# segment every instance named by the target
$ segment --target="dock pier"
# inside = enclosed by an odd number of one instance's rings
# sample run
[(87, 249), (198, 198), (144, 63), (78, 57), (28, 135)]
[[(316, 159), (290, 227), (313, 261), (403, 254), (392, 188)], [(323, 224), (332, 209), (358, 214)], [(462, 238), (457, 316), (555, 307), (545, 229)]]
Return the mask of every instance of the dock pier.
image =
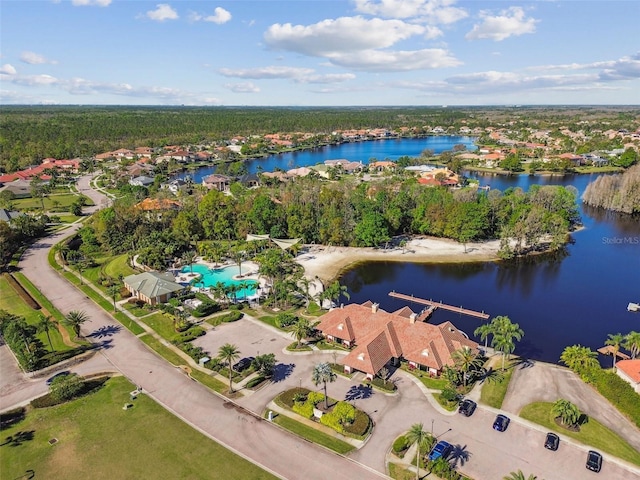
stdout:
[(403, 294), (392, 291), (389, 296), (403, 300), (420, 304), (425, 305), (429, 308), (430, 312), (429, 315), (439, 308), (461, 314), (483, 319), (484, 320), (489, 319), (490, 315), (486, 313), (463, 308), (462, 306), (459, 307), (424, 299), (410, 295)]

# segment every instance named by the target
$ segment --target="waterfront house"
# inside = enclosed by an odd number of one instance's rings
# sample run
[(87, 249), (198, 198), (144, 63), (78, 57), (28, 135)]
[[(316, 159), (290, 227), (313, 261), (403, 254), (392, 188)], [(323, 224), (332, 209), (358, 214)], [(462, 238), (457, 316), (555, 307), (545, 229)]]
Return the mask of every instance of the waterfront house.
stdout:
[(175, 277), (169, 273), (162, 273), (155, 271), (144, 272), (144, 273), (127, 276), (123, 280), (125, 288), (132, 294), (132, 296), (151, 305), (156, 305), (160, 303), (166, 303), (169, 299), (183, 291), (185, 287), (175, 282)]
[(129, 184), (133, 186), (140, 186), (147, 187), (153, 184), (154, 183), (154, 179), (150, 177), (142, 175), (133, 178), (129, 180)]
[(385, 366), (398, 366), (401, 360), (407, 361), (410, 367), (424, 370), (435, 376), (439, 375), (444, 367), (454, 365), (452, 353), (466, 346), (478, 353), (478, 344), (470, 339), (450, 322), (434, 325), (423, 322), (425, 315), (416, 314), (407, 306), (390, 314), (379, 308), (379, 304), (368, 301), (362, 304), (350, 304), (333, 309), (321, 317), (317, 328), (329, 342), (337, 342), (352, 350), (341, 361), (347, 374), (356, 371), (364, 372), (367, 378), (371, 379)]
[(634, 389), (636, 393), (640, 394), (640, 359), (626, 359), (617, 361), (615, 368), (617, 375), (631, 385)]
[(215, 189), (222, 192), (228, 191), (231, 182), (231, 178), (227, 176), (219, 174), (213, 174), (203, 177), (202, 184), (209, 189)]

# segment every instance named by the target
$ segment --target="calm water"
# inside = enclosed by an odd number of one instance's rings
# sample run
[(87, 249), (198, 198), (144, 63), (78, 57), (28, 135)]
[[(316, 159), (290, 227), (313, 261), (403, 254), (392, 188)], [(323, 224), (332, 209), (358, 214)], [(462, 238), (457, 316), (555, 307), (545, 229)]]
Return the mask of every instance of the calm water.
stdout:
[[(247, 162), (249, 173), (256, 173), (260, 166), (264, 172), (273, 171), (277, 168), (287, 170), (298, 167), (315, 165), (331, 159), (346, 159), (352, 161), (361, 161), (366, 164), (373, 158), (380, 160), (388, 159), (395, 160), (404, 155), (413, 156), (419, 156), (423, 150), (430, 149), (437, 154), (447, 150), (452, 150), (456, 144), (464, 144), (468, 150), (475, 150), (474, 137), (460, 136), (432, 136), (423, 138), (415, 138), (393, 139), (357, 142), (322, 147), (317, 149), (272, 155), (263, 159), (251, 160)], [(200, 183), (203, 178), (215, 172), (215, 167), (203, 167), (192, 173), (186, 172), (178, 176), (178, 178), (190, 174), (196, 183)]]
[[(352, 301), (361, 303), (369, 299), (380, 303), (382, 308), (391, 311), (402, 307), (405, 303), (388, 297), (388, 292), (395, 291), (486, 312), (493, 316), (506, 315), (519, 324), (526, 334), (515, 351), (532, 359), (557, 362), (565, 345), (582, 344), (595, 349), (603, 346), (608, 333), (627, 333), (632, 330), (640, 331), (640, 314), (627, 312), (626, 307), (629, 301), (640, 302), (640, 220), (629, 217), (603, 213), (587, 207), (580, 209), (585, 229), (572, 234), (573, 243), (567, 246), (566, 255), (556, 255), (509, 264), (483, 263), (468, 265), (442, 265), (406, 264), (387, 262), (364, 264), (345, 273), (340, 281), (348, 286)], [(584, 175), (565, 177), (518, 177), (477, 176), (481, 183), (501, 190), (518, 186), (528, 190), (530, 184), (574, 185), (581, 195), (588, 182), (597, 176)], [(450, 320), (470, 335), (479, 324), (480, 320), (442, 311), (436, 312), (432, 319), (434, 323)], [(612, 357), (606, 357), (604, 365), (610, 365)]]

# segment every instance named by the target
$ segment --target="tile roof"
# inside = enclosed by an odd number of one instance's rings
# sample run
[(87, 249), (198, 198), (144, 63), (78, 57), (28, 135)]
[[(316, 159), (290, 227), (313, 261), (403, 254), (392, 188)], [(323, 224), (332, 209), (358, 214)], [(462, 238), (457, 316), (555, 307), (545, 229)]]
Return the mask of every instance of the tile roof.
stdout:
[(125, 284), (146, 297), (152, 299), (170, 293), (181, 291), (184, 287), (176, 283), (174, 277), (170, 273), (150, 272), (144, 272), (144, 273), (127, 276), (122, 280)]
[(409, 307), (401, 308), (392, 314), (380, 309), (373, 303), (369, 301), (361, 305), (353, 304), (334, 309), (321, 317), (317, 328), (325, 335), (330, 335), (336, 338), (353, 342), (357, 345), (341, 362), (347, 365), (374, 376), (391, 358), (402, 358), (438, 370), (447, 365), (453, 365), (452, 353), (466, 345), (476, 351), (479, 345), (469, 339), (450, 322), (434, 325), (418, 321), (412, 322), (411, 318), (414, 314)]
[(630, 359), (626, 360), (621, 360), (616, 363), (616, 368), (620, 370), (626, 374), (632, 381), (636, 383), (640, 383), (640, 359)]

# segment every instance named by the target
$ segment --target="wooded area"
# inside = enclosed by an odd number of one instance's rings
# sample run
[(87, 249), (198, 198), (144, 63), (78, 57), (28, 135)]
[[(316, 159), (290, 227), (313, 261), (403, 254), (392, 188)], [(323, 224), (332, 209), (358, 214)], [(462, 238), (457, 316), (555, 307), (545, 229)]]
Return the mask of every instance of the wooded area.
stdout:
[(622, 174), (601, 176), (587, 186), (582, 198), (585, 203), (592, 206), (630, 214), (636, 214), (640, 213), (640, 165), (636, 165), (631, 167)]

